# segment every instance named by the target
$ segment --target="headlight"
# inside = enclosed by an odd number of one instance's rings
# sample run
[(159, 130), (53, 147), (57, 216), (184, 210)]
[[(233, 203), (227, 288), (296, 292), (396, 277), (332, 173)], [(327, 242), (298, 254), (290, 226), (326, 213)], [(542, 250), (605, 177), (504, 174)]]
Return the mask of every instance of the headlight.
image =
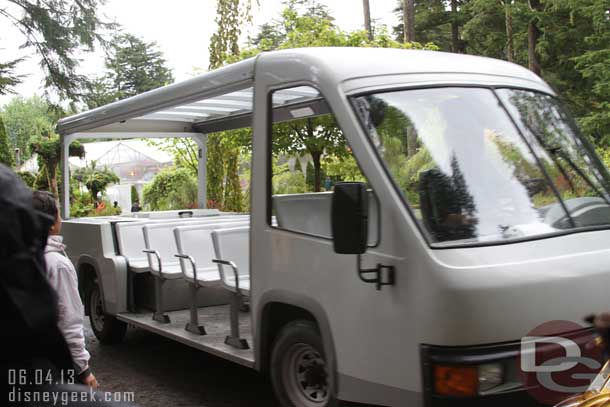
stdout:
[(500, 363), (490, 363), (478, 366), (478, 393), (480, 394), (490, 390), (504, 382), (505, 374), (504, 370), (504, 366)]

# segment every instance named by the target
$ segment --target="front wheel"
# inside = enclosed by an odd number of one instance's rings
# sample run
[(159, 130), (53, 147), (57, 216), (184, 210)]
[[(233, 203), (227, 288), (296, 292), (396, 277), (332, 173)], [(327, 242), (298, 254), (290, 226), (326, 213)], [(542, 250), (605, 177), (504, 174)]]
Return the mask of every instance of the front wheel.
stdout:
[(314, 322), (303, 320), (298, 320), (290, 323), (283, 327), (274, 342), (271, 357), (271, 381), (277, 399), (283, 407), (332, 407), (337, 406), (330, 380), (331, 368), (325, 355), (321, 337)]
[(126, 332), (126, 324), (112, 316), (104, 313), (102, 302), (103, 298), (102, 297), (100, 288), (97, 282), (94, 282), (90, 287), (88, 292), (87, 299), (89, 307), (89, 316), (92, 329), (96, 337), (103, 343), (108, 344), (112, 344), (121, 342)]

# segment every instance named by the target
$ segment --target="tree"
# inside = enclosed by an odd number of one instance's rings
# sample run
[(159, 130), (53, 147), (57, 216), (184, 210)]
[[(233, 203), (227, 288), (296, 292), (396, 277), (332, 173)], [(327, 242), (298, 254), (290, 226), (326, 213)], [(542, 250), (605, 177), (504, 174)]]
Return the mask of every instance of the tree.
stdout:
[[(441, 50), (448, 51), (452, 51), (453, 49), (451, 28), (453, 22), (458, 27), (463, 24), (461, 7), (455, 12), (450, 12), (447, 10), (449, 3), (445, 0), (417, 0), (413, 2), (413, 34), (420, 43), (433, 43), (438, 46)], [(394, 11), (396, 14), (400, 23), (392, 28), (397, 41), (403, 42), (405, 38), (404, 24), (405, 14), (405, 0), (397, 0), (397, 6)], [(461, 40), (459, 38), (458, 48), (464, 48)]]
[[(92, 51), (96, 43), (104, 44), (103, 31), (109, 29), (114, 29), (117, 25), (104, 22), (98, 18), (97, 13), (102, 0), (52, 1), (7, 0), (8, 5), (0, 9), (0, 16), (5, 18), (4, 24), (13, 24), (25, 38), (21, 48), (32, 49), (40, 58), (40, 65), (45, 75), (45, 92), (53, 91), (62, 99), (68, 99), (74, 102), (81, 99), (88, 78), (77, 73), (79, 59), (76, 54), (81, 51)], [(12, 91), (12, 87), (22, 81), (22, 76), (15, 74), (14, 70), (22, 59), (0, 63), (0, 94), (5, 94)]]
[[(393, 40), (385, 30), (378, 30), (370, 42), (367, 31), (344, 32), (335, 25), (325, 6), (311, 1), (303, 2), (291, 1), (282, 13), (282, 18), (273, 24), (277, 31), (273, 37), (280, 40), (277, 49), (319, 46), (385, 47), (390, 48), (419, 48), (438, 49), (431, 45), (425, 47), (417, 43), (403, 43)], [(330, 116), (318, 117), (292, 121), (287, 123), (274, 124), (273, 129), (274, 133), (273, 152), (277, 154), (284, 154), (301, 156), (307, 154), (311, 155), (313, 168), (312, 174), (314, 191), (321, 191), (323, 159), (328, 156), (334, 156), (342, 160), (351, 154), (346, 149), (345, 139), (334, 119)], [(243, 50), (242, 55), (252, 55), (267, 49), (269, 44), (259, 40), (257, 48)]]
[(580, 11), (591, 20), (592, 31), (584, 38), (588, 48), (584, 53), (574, 58), (576, 69), (590, 85), (591, 92), (588, 92), (589, 107), (582, 115), (580, 123), (587, 134), (593, 135), (603, 146), (610, 146), (610, 47), (610, 12), (608, 8), (608, 3), (604, 0), (597, 0), (579, 4)]
[(208, 134), (207, 145), (207, 186), (206, 195), (208, 200), (207, 205), (208, 207), (221, 209), (223, 205), (224, 193), (224, 151), (221, 144), (222, 142), (220, 133)]
[(504, 4), (505, 14), (505, 22), (507, 42), (506, 53), (506, 58), (509, 62), (513, 62), (515, 59), (514, 44), (513, 27), (512, 10), (513, 4), (513, 0), (503, 0)]
[(77, 169), (74, 174), (74, 178), (85, 185), (90, 194), (92, 203), (99, 202), (100, 197), (98, 195), (104, 192), (109, 185), (114, 184), (118, 184), (120, 181), (119, 177), (113, 172), (107, 168), (101, 169), (97, 169), (95, 161), (92, 161), (91, 166), (89, 166)]
[(371, 24), (370, 7), (369, 0), (363, 0), (364, 22), (364, 28), (368, 35), (369, 42), (373, 40), (373, 33)]
[(403, 0), (403, 42), (411, 42), (415, 41), (415, 5), (414, 0)]
[(530, 8), (534, 13), (528, 24), (528, 68), (539, 76), (541, 73), (541, 68), (537, 52), (537, 48), (538, 40), (541, 35), (540, 29), (538, 25), (538, 18), (537, 13), (541, 11), (542, 7), (540, 0), (528, 0)]
[(143, 190), (143, 197), (144, 205), (153, 210), (165, 210), (188, 209), (193, 208), (197, 206), (197, 183), (193, 176), (184, 168), (177, 168), (173, 167), (164, 169), (157, 174), (150, 183), (145, 186)]
[(158, 50), (155, 42), (147, 43), (131, 34), (120, 34), (113, 37), (109, 47), (109, 52), (105, 62), (107, 73), (104, 77), (92, 81), (88, 88), (90, 92), (86, 100), (87, 104), (91, 108), (136, 95), (172, 83), (174, 79), (170, 69), (165, 66), (166, 62), (161, 51)]
[[(59, 136), (53, 133), (50, 132), (42, 134), (32, 141), (30, 146), (32, 153), (38, 154), (39, 170), (39, 175), (44, 174), (49, 189), (57, 198), (59, 195), (59, 191), (57, 179), (58, 168), (61, 158), (61, 142)], [(77, 156), (83, 158), (85, 153), (84, 148), (79, 142), (75, 141), (69, 145), (69, 156)]]
[(39, 97), (35, 96), (27, 99), (19, 97), (15, 97), (6, 104), (1, 115), (7, 129), (11, 150), (19, 149), (21, 162), (29, 158), (31, 153), (29, 149), (30, 141), (42, 134), (46, 134), (52, 132), (54, 126), (59, 117), (59, 111), (51, 110), (48, 103)]
[(14, 166), (14, 161), (12, 151), (9, 144), (8, 136), (1, 117), (0, 118), (0, 163), (10, 167)]
[(133, 203), (137, 201), (139, 201), (139, 195), (135, 185), (131, 185), (130, 192), (131, 198), (131, 202)]
[[(231, 132), (224, 132), (208, 136), (207, 185), (207, 200), (216, 207), (231, 211), (241, 211), (243, 198), (237, 171), (237, 163), (239, 159), (239, 149), (231, 146), (233, 136), (239, 133)], [(216, 69), (228, 61), (235, 60), (239, 55), (239, 37), (244, 23), (250, 21), (251, 0), (218, 0), (217, 5), (216, 31), (212, 36), (209, 48), (210, 57), (209, 64), (209, 69)], [(225, 189), (225, 178), (228, 182)]]

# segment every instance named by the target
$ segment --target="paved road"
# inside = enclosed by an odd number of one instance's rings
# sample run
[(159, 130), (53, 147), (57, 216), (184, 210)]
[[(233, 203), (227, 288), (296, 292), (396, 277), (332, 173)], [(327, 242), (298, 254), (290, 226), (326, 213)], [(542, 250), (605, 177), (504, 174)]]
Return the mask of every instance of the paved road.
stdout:
[(144, 407), (179, 406), (224, 407), (275, 407), (270, 386), (266, 378), (249, 369), (139, 329), (129, 328), (124, 342), (117, 345), (101, 345), (92, 332), (87, 321), (85, 329), (88, 349), (92, 356), (91, 367), (103, 390), (114, 392), (134, 391), (137, 405)]

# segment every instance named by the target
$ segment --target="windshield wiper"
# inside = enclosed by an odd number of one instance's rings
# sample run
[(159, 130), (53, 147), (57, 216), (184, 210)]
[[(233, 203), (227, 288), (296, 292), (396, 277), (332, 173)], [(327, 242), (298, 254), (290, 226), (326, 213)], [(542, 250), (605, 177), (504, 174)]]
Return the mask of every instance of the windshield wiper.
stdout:
[[(561, 147), (548, 148), (548, 150), (553, 156), (557, 155), (566, 161), (570, 166), (595, 192), (599, 196), (603, 198), (606, 204), (610, 206), (610, 201), (606, 193), (600, 191), (587, 175), (580, 169), (562, 149)], [(574, 192), (573, 182), (568, 178), (568, 182), (569, 182)], [(560, 166), (560, 170), (565, 174), (565, 170)]]

